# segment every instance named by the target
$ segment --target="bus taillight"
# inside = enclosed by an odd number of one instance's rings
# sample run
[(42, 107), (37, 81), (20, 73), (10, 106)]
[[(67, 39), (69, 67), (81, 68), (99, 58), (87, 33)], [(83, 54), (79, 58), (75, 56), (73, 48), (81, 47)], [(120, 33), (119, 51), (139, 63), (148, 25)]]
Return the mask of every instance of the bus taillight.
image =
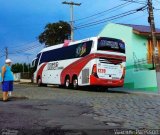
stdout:
[(97, 64), (94, 64), (92, 70), (92, 74), (96, 77), (98, 78), (97, 71)]
[(126, 71), (126, 68), (124, 66), (122, 75), (121, 79), (124, 79)]

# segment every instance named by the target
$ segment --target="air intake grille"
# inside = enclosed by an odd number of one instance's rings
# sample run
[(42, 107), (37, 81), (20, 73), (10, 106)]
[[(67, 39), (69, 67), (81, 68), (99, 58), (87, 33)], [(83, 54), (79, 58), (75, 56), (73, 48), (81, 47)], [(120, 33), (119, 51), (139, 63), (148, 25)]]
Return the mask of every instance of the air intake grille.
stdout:
[(120, 59), (109, 58), (107, 59), (101, 58), (99, 59), (100, 63), (113, 64), (118, 64), (122, 63), (122, 60)]
[(82, 72), (82, 84), (90, 83), (89, 82), (89, 69), (83, 69)]

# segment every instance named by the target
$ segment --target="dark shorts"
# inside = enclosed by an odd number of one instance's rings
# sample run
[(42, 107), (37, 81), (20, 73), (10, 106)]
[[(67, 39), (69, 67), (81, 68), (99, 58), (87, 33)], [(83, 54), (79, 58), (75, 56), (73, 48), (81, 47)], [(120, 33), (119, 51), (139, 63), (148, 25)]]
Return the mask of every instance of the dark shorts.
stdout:
[(2, 91), (4, 92), (13, 91), (13, 81), (4, 81), (2, 84)]

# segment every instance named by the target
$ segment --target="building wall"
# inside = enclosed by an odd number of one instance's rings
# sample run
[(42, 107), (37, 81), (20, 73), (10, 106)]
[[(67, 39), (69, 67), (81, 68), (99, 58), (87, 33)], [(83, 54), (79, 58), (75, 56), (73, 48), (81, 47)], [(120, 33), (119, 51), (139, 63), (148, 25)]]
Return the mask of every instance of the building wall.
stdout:
[(148, 41), (145, 37), (137, 35), (134, 33), (132, 27), (126, 26), (123, 25), (110, 23), (111, 24), (106, 25), (104, 29), (100, 32), (99, 36), (116, 38), (120, 39), (124, 41), (126, 45), (126, 74), (124, 87), (131, 89), (137, 90), (145, 90), (153, 92), (157, 92), (157, 88), (156, 75), (155, 70), (137, 70), (136, 72), (134, 64), (136, 58), (139, 59), (146, 59), (147, 57), (147, 41)]

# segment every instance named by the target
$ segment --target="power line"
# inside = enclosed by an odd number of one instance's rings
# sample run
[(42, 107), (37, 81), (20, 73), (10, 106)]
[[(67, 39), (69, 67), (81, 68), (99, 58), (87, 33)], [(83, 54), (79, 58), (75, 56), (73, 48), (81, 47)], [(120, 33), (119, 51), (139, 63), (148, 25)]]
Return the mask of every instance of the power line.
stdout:
[[(142, 16), (144, 18), (145, 17), (146, 19), (147, 14), (143, 14), (141, 15), (140, 15), (136, 17), (128, 19), (126, 20), (125, 18), (125, 22), (128, 22), (134, 20), (134, 21), (137, 20), (142, 19)], [(123, 21), (119, 23), (124, 23), (124, 21)]]
[(40, 46), (38, 43), (37, 45), (31, 46), (33, 47), (23, 49), (17, 50), (13, 52), (8, 53), (10, 54), (14, 54), (26, 52), (34, 49)]
[(160, 9), (153, 8), (155, 9), (153, 10), (160, 10)]
[[(128, 0), (122, 0), (120, 1), (125, 1), (125, 3), (119, 5), (114, 7), (107, 10), (102, 11), (98, 13), (85, 17), (79, 19), (73, 20), (75, 21), (79, 21), (91, 18), (92, 17), (102, 14), (106, 12), (114, 10), (114, 11), (116, 11), (118, 8), (122, 8), (122, 7), (126, 6), (126, 3), (128, 5), (132, 3), (137, 3), (145, 5), (143, 4), (145, 4), (146, 6), (147, 2), (143, 1)], [(115, 10), (113, 9), (117, 9)]]
[[(1, 54), (0, 57), (1, 58), (5, 56), (6, 60), (10, 54), (11, 55), (12, 55), (26, 52), (32, 50), (33, 50), (38, 47), (40, 47), (41, 44), (34, 44), (36, 45), (29, 46), (26, 48), (27, 47), (19, 49), (9, 52), (8, 49), (8, 47), (6, 47), (3, 49), (0, 50), (3, 52), (5, 52)], [(35, 42), (36, 42), (36, 41), (35, 40)], [(32, 43), (33, 43), (33, 42), (32, 41)], [(12, 47), (11, 46), (11, 48), (12, 48)]]
[(15, 49), (20, 48), (24, 46), (33, 45), (33, 44), (38, 42), (37, 41), (30, 41), (32, 42), (24, 43), (20, 44), (20, 45), (8, 47), (11, 49), (14, 49), (17, 48)]
[(145, 5), (143, 4), (147, 4), (147, 2), (143, 1), (130, 0), (129, 0), (122, 0), (120, 1), (125, 1), (133, 3), (141, 4)]
[(4, 56), (4, 49), (1, 49), (0, 52), (1, 52), (0, 55), (1, 53), (0, 58)]
[(4, 54), (0, 56), (0, 58), (4, 57), (5, 55)]
[[(92, 22), (93, 20), (97, 20), (97, 18), (103, 17), (101, 17), (106, 15), (110, 13), (118, 10), (124, 7), (130, 5), (132, 3), (126, 2), (127, 3), (121, 4), (121, 6), (120, 5), (117, 6), (107, 10), (103, 11), (103, 13), (101, 11), (100, 14), (97, 13), (98, 14), (92, 17)], [(88, 21), (86, 21), (82, 23), (76, 23), (77, 25), (82, 25), (84, 23)], [(88, 19), (90, 19), (91, 20), (90, 16)], [(103, 14), (103, 13), (107, 13), (107, 14)], [(86, 17), (87, 20), (87, 17)], [(94, 19), (93, 18), (94, 17)], [(105, 12), (106, 11), (106, 12)], [(102, 14), (101, 14), (102, 13)]]
[[(27, 50), (29, 49), (32, 48), (43, 45), (41, 44), (37, 44), (37, 43), (36, 40), (35, 42), (31, 42), (33, 43), (31, 44), (22, 45), (25, 47), (21, 48), (16, 49), (18, 50), (13, 50), (9, 53), (18, 52), (22, 52), (20, 51), (24, 52), (22, 51)], [(36, 43), (36, 44), (32, 44), (35, 43)], [(29, 45), (31, 46), (26, 46)]]
[(111, 11), (120, 7), (124, 6), (130, 2), (126, 2), (124, 3), (114, 7), (100, 12), (86, 17), (84, 17), (73, 21), (79, 21), (83, 20), (88, 19), (95, 16), (100, 15), (107, 12)]
[(117, 15), (106, 18), (104, 18), (100, 20), (95, 21), (81, 25), (76, 27), (75, 29), (79, 29), (92, 26), (95, 25), (101, 24), (102, 23), (106, 23), (104, 22), (109, 21), (121, 18), (132, 14), (136, 13), (140, 11), (142, 11), (146, 9), (146, 6), (143, 6), (143, 7), (136, 9), (125, 12)]
[(158, 3), (160, 3), (160, 0), (154, 0)]
[(5, 47), (5, 54), (7, 60), (8, 58), (8, 47)]
[(91, 24), (87, 24), (82, 26), (77, 27), (76, 29), (80, 29), (93, 26), (96, 25), (103, 23), (107, 23), (105, 22), (110, 21), (118, 19), (132, 14), (136, 13), (138, 12), (131, 12), (133, 13), (129, 13), (122, 16), (120, 16), (110, 19), (98, 22), (95, 22)]
[(23, 52), (27, 50), (29, 50), (36, 47), (39, 47), (39, 44), (37, 45), (37, 44), (30, 47), (25, 48), (14, 51), (15, 52)]

